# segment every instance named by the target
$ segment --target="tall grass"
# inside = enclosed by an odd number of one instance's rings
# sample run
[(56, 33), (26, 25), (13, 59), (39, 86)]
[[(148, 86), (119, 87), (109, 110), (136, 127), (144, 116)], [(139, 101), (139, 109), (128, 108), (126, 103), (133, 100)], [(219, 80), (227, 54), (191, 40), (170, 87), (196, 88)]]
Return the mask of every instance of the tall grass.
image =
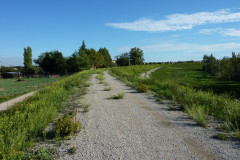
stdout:
[[(150, 77), (150, 79), (140, 79), (139, 74), (142, 68), (146, 67), (149, 71), (151, 67), (147, 68), (147, 66), (131, 66), (133, 67), (117, 68), (111, 69), (112, 74), (128, 84), (136, 88), (140, 84), (144, 84), (148, 86), (153, 91), (157, 93), (158, 97), (170, 99), (178, 102), (182, 106), (183, 106), (188, 113), (190, 117), (194, 119), (198, 124), (202, 126), (206, 126), (207, 121), (206, 114), (216, 117), (219, 119), (224, 121), (230, 131), (235, 131), (236, 134), (240, 126), (240, 105), (239, 101), (232, 99), (230, 95), (222, 94), (216, 94), (210, 90), (206, 91), (191, 87), (191, 85), (187, 85), (187, 83), (191, 83), (192, 78), (187, 78), (186, 75), (191, 73), (187, 72), (186, 74), (181, 74), (175, 75), (177, 71), (172, 68), (172, 72), (170, 68), (165, 70), (163, 65), (161, 72), (153, 73)], [(185, 64), (187, 69), (191, 68), (186, 64)], [(192, 74), (187, 76), (189, 77), (196, 75)], [(133, 70), (140, 71), (135, 73)], [(161, 76), (155, 74), (160, 73)], [(147, 70), (142, 70), (143, 73)], [(184, 68), (184, 65), (180, 66)], [(170, 76), (168, 75), (173, 74)], [(182, 82), (185, 81), (185, 83)]]
[(42, 132), (50, 122), (58, 116), (58, 112), (63, 108), (62, 102), (66, 100), (68, 96), (72, 91), (76, 87), (81, 87), (84, 85), (91, 74), (89, 71), (82, 71), (84, 72), (78, 73), (47, 86), (39, 91), (31, 97), (21, 103), (19, 103), (14, 106), (0, 115), (0, 159), (20, 159), (29, 148), (33, 145), (35, 140)]

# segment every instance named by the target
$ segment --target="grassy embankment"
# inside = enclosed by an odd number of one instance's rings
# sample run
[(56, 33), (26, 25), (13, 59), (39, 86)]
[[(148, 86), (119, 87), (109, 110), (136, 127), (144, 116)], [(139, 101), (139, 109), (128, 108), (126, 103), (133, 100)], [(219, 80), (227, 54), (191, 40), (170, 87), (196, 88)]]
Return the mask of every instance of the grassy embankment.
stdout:
[(157, 93), (159, 99), (170, 99), (179, 103), (185, 111), (187, 111), (190, 117), (194, 119), (200, 126), (206, 127), (207, 123), (207, 114), (215, 117), (225, 122), (223, 126), (225, 130), (231, 132), (232, 134), (240, 139), (240, 105), (239, 101), (238, 101), (233, 98), (239, 97), (239, 93), (240, 83), (236, 82), (221, 80), (211, 76), (201, 71), (202, 63), (192, 63), (184, 64), (167, 64), (161, 65), (161, 68), (159, 69), (150, 76), (150, 79), (143, 79), (138, 76), (147, 70), (151, 69), (151, 66), (134, 66), (128, 67), (114, 68), (110, 69), (110, 72), (117, 77), (127, 83), (127, 84), (136, 88), (142, 88), (141, 86), (148, 88)]
[(25, 81), (18, 81), (17, 82), (18, 78), (0, 79), (0, 103), (16, 97), (23, 94), (27, 93), (42, 87), (58, 80), (62, 79), (64, 77), (57, 77), (55, 78), (21, 78)]
[[(79, 73), (78, 73), (51, 84), (38, 91), (38, 92), (31, 97), (21, 103), (19, 103), (3, 113), (0, 114), (0, 159), (21, 159), (29, 149), (33, 145), (37, 138), (43, 134), (43, 130), (48, 126), (48, 124), (58, 117), (60, 111), (64, 109), (63, 102), (67, 100), (69, 96), (78, 88), (78, 91), (83, 92), (85, 87), (88, 86), (87, 81), (92, 73), (97, 71), (84, 71)], [(62, 120), (67, 119), (64, 116)], [(67, 117), (70, 120), (72, 120)]]

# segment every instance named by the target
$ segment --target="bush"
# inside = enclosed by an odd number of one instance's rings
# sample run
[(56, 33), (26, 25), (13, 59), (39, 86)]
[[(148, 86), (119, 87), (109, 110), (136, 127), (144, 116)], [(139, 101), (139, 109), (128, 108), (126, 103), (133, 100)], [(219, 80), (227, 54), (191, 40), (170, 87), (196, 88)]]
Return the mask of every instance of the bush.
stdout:
[(144, 84), (139, 84), (136, 89), (137, 91), (141, 93), (146, 92), (149, 88), (150, 87)]
[(58, 119), (55, 125), (55, 129), (56, 133), (59, 132), (60, 136), (63, 137), (68, 136), (73, 133), (79, 132), (81, 128), (81, 124), (79, 120), (76, 120), (76, 118), (71, 118), (69, 114), (65, 115)]

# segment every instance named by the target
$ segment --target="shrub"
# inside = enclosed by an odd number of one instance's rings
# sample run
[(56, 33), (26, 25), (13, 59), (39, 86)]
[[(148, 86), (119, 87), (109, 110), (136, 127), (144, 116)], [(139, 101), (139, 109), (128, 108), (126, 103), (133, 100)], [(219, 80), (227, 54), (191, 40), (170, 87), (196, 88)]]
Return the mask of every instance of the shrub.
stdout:
[(144, 84), (139, 84), (136, 89), (137, 91), (141, 93), (146, 92), (149, 88), (150, 87)]
[[(76, 113), (75, 116), (71, 118), (69, 114), (65, 115), (58, 119), (55, 125), (55, 131), (58, 132), (58, 130), (61, 137), (68, 136), (73, 133), (79, 132), (81, 128), (81, 124), (79, 120), (76, 120)], [(76, 111), (75, 114), (77, 111), (76, 109)]]

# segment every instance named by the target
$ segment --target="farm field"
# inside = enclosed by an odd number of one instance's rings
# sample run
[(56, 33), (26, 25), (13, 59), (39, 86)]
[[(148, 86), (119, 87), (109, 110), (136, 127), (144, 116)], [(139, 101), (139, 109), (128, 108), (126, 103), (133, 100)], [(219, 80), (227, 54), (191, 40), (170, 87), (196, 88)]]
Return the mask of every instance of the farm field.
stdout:
[[(188, 112), (189, 116), (196, 121), (199, 126), (207, 127), (209, 117), (205, 115), (213, 116), (225, 122), (221, 127), (224, 130), (230, 133), (238, 138), (240, 138), (239, 130), (240, 126), (240, 103), (234, 98), (239, 97), (239, 91), (240, 83), (238, 82), (229, 81), (218, 79), (207, 74), (201, 71), (202, 65), (201, 63), (181, 63), (177, 64), (162, 64), (159, 69), (151, 74), (149, 79), (144, 79), (139, 77), (140, 70), (145, 68), (148, 66), (136, 66), (117, 68), (111, 68), (110, 73), (123, 81), (127, 84), (135, 88), (140, 92), (145, 92), (149, 89), (153, 91), (157, 94), (160, 103), (165, 99), (173, 100), (175, 102), (179, 104), (181, 108)], [(149, 65), (148, 68), (152, 68)]]
[(54, 78), (24, 78), (23, 77), (24, 81), (18, 81), (17, 82), (18, 78), (3, 79), (0, 79), (0, 103), (16, 97), (23, 94), (33, 91), (51, 83), (59, 80), (63, 78), (64, 77), (56, 77)]

